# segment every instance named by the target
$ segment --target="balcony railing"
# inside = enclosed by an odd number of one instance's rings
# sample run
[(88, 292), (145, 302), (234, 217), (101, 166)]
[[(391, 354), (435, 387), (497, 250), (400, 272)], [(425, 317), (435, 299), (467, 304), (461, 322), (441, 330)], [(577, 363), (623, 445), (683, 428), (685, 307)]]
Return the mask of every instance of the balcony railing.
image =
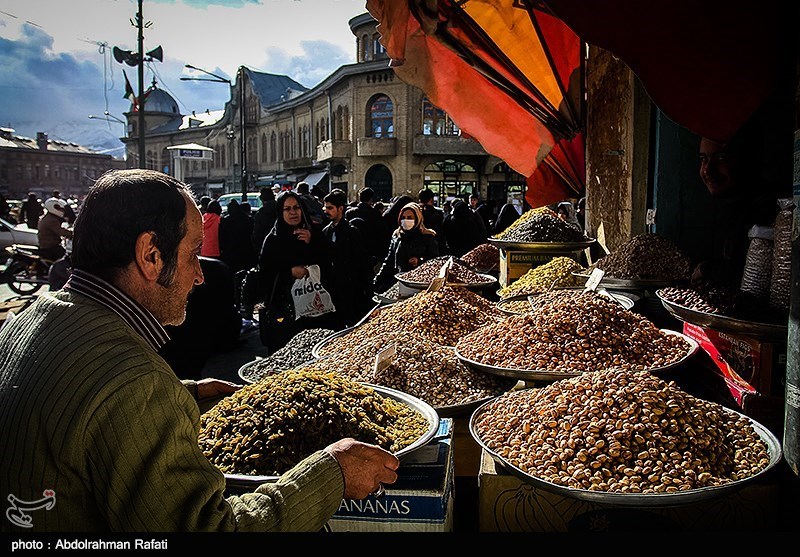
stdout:
[(320, 162), (335, 159), (350, 159), (352, 155), (352, 142), (348, 140), (326, 140), (317, 145), (317, 160)]
[(486, 155), (487, 153), (477, 141), (456, 136), (416, 135), (413, 141), (413, 154), (418, 155)]
[(381, 156), (395, 156), (397, 152), (397, 142), (396, 138), (390, 137), (385, 138), (361, 137), (357, 141), (357, 148), (358, 156), (362, 157)]

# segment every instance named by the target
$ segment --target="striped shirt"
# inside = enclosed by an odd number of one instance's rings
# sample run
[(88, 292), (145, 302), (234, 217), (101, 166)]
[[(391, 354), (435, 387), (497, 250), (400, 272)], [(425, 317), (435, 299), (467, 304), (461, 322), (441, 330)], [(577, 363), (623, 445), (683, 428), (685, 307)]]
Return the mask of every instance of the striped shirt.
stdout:
[(144, 338), (156, 352), (170, 339), (164, 328), (147, 309), (122, 291), (110, 283), (88, 272), (78, 269), (74, 269), (64, 288), (86, 296), (107, 307), (113, 311), (132, 327), (134, 331)]

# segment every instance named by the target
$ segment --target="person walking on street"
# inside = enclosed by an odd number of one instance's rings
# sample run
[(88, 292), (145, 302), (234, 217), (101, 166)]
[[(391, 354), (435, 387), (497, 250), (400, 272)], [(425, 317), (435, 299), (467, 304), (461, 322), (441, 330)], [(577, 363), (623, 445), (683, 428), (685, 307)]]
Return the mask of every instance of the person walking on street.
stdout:
[(27, 199), (22, 204), (20, 211), (20, 220), (25, 222), (29, 229), (38, 229), (39, 218), (44, 214), (44, 210), (35, 193), (29, 193)]
[(395, 275), (415, 268), (425, 261), (439, 256), (438, 245), (435, 232), (427, 229), (423, 223), (422, 213), (418, 204), (412, 201), (408, 203), (403, 207), (398, 216), (398, 225), (393, 234), (389, 250), (379, 272), (374, 280), (375, 292), (385, 292), (395, 281)]
[(445, 215), (443, 210), (438, 208), (434, 204), (434, 193), (430, 189), (426, 188), (419, 191), (418, 198), (423, 217), (423, 224), (429, 229), (435, 231), (440, 254), (447, 254), (447, 248), (446, 241), (443, 229), (443, 224)]
[(45, 203), (46, 214), (39, 220), (37, 233), (38, 239), (38, 254), (44, 259), (51, 261), (56, 261), (65, 255), (66, 251), (62, 244), (62, 238), (72, 238), (72, 231), (62, 226), (65, 221), (65, 207), (66, 203), (62, 200), (55, 198), (48, 198)]
[(255, 264), (255, 255), (251, 244), (252, 228), (252, 222), (242, 209), (242, 205), (234, 199), (229, 202), (224, 216), (220, 218), (218, 231), (220, 259), (229, 266), (231, 272), (235, 274), (241, 271), (249, 269)]
[(213, 257), (219, 259), (220, 255), (219, 234), (219, 225), (221, 218), (222, 209), (219, 201), (213, 200), (208, 205), (206, 212), (202, 214), (203, 236), (203, 243), (200, 255), (207, 257)]
[[(158, 171), (131, 169), (106, 172), (90, 190), (75, 223), (72, 276), (62, 290), (39, 295), (34, 303), (0, 330), (0, 346), (14, 346), (14, 350), (0, 350), (0, 440), (0, 491), (12, 501), (8, 514), (19, 520), (0, 520), (0, 531), (17, 532), (319, 531), (338, 509), (343, 498), (363, 499), (381, 485), (396, 482), (398, 458), (379, 447), (345, 438), (309, 455), (286, 473), (242, 496), (226, 496), (226, 476), (208, 460), (198, 445), (200, 414), (198, 401), (234, 392), (239, 386), (212, 379), (181, 382), (157, 352), (167, 339), (164, 327), (184, 322), (189, 293), (204, 280), (198, 257), (203, 239), (202, 219), (188, 186)], [(13, 503), (41, 500), (43, 494), (57, 504), (27, 512)]]
[(486, 240), (486, 233), (483, 227), (483, 222), (478, 214), (470, 210), (469, 206), (461, 199), (456, 199), (453, 203), (451, 213), (446, 216), (443, 226), (450, 254), (459, 258)]
[(362, 318), (372, 307), (372, 283), (374, 275), (362, 233), (344, 218), (347, 199), (345, 191), (335, 189), (325, 196), (325, 211), (330, 222), (323, 230), (330, 251), (332, 296), (336, 311), (338, 329), (352, 326)]
[(371, 262), (374, 270), (382, 262), (387, 251), (391, 230), (386, 227), (380, 211), (374, 207), (374, 189), (366, 187), (359, 192), (359, 202), (356, 207), (347, 209), (344, 217), (349, 221), (358, 218), (362, 220), (364, 232), (363, 236), (367, 250), (371, 257)]
[(271, 187), (262, 187), (260, 191), (260, 197), (262, 205), (256, 212), (253, 217), (253, 221), (252, 244), (257, 255), (260, 252), (264, 239), (274, 225), (277, 216), (276, 209), (275, 194)]
[(296, 191), (298, 195), (304, 204), (308, 216), (314, 224), (322, 225), (325, 218), (322, 204), (315, 196), (311, 195), (309, 184), (301, 181), (297, 184)]

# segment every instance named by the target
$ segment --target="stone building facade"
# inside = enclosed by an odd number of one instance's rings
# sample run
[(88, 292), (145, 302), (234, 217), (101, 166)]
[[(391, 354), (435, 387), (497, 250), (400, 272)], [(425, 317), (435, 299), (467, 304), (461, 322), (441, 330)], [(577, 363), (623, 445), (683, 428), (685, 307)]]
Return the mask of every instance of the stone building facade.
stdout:
[[(244, 155), (248, 192), (266, 185), (290, 186), (302, 179), (327, 191), (337, 186), (347, 192), (349, 200), (356, 200), (360, 189), (369, 185), (384, 202), (403, 194), (415, 196), (422, 187), (432, 188), (440, 204), (447, 197), (465, 197), (474, 192), (500, 206), (510, 198), (523, 199), (525, 179), (496, 157), (489, 155), (476, 140), (462, 136), (458, 127), (445, 112), (429, 103), (423, 92), (396, 77), (379, 42), (375, 19), (365, 13), (350, 20), (349, 25), (356, 39), (357, 63), (342, 66), (310, 90), (288, 78), (240, 67), (230, 98), (221, 112), (189, 117), (178, 114), (176, 102), (166, 93), (156, 88), (145, 101), (147, 167), (173, 172), (175, 145), (197, 144), (212, 149), (213, 157), (182, 162), (181, 177), (200, 194), (241, 192), (241, 162)], [(136, 166), (137, 135), (135, 131), (136, 112), (127, 113), (130, 133), (126, 140), (129, 166)], [(244, 143), (241, 139), (242, 121), (239, 111), (244, 86)]]
[(64, 197), (74, 196), (80, 198), (86, 194), (89, 188), (99, 176), (110, 169), (125, 168), (125, 161), (114, 158), (110, 155), (100, 154), (78, 144), (48, 139), (47, 133), (39, 132), (36, 139), (16, 135), (11, 128), (0, 128), (0, 192), (8, 199), (22, 199), (32, 192), (42, 199), (49, 197), (53, 190), (59, 190)]

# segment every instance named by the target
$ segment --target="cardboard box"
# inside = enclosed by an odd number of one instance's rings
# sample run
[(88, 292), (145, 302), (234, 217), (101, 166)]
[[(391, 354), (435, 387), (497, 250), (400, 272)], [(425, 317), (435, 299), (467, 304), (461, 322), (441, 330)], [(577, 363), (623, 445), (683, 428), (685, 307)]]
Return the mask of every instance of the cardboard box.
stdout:
[(578, 256), (580, 252), (556, 252), (548, 253), (528, 251), (500, 249), (500, 263), (499, 282), (502, 287), (507, 287), (531, 269), (547, 263), (557, 257), (570, 257), (577, 260)]
[(680, 506), (646, 508), (636, 507), (622, 507), (585, 501), (542, 489), (509, 474), (484, 451), (482, 455), (481, 470), (479, 478), (479, 530), (483, 532), (604, 532), (623, 531), (658, 531), (773, 530), (778, 523), (781, 504), (779, 483), (755, 483), (722, 497)]
[(387, 487), (384, 494), (378, 498), (370, 496), (363, 500), (344, 499), (338, 510), (328, 524), (332, 531), (367, 532), (449, 532), (453, 530), (453, 487), (454, 467), (453, 444), (453, 419), (445, 418), (440, 420), (440, 427), (434, 439), (426, 445), (402, 457), (397, 482)]
[(721, 332), (688, 323), (683, 323), (683, 333), (697, 341), (704, 352), (708, 355), (715, 366), (714, 371), (723, 377), (736, 403), (743, 408), (747, 397), (756, 394), (768, 397), (781, 397), (785, 389), (783, 380), (786, 368), (786, 344), (765, 342), (755, 338), (742, 335), (735, 335)]

